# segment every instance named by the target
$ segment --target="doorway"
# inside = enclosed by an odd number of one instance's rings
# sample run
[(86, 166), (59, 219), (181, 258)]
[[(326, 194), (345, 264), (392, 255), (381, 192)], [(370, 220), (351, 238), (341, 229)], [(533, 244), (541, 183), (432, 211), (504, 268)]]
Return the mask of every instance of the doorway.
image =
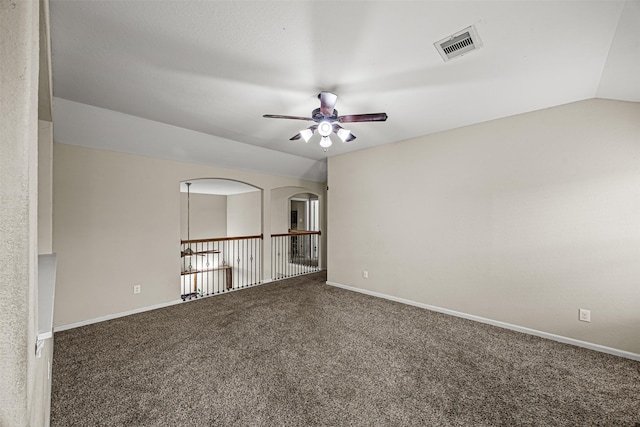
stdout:
[(262, 282), (262, 189), (245, 183), (226, 179), (204, 178), (184, 181), (180, 185), (181, 199), (181, 296), (183, 300), (201, 297), (255, 285)]
[(299, 193), (289, 198), (289, 208), (290, 224), (289, 231), (292, 235), (291, 240), (291, 255), (293, 259), (310, 260), (316, 260), (315, 263), (317, 264), (319, 244), (317, 235), (296, 235), (296, 233), (305, 232), (316, 232), (320, 230), (319, 217), (319, 201), (318, 196), (310, 193)]
[(290, 225), (289, 230), (309, 231), (320, 231), (319, 216), (319, 201), (318, 196), (310, 193), (300, 193), (293, 196), (289, 199)]

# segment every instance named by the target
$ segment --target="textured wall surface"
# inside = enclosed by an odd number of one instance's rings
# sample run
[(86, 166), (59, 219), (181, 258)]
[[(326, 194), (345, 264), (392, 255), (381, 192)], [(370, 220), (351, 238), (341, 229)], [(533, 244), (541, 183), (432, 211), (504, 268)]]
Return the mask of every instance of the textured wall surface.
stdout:
[(36, 323), (35, 301), (37, 269), (37, 147), (38, 122), (37, 118), (38, 64), (38, 1), (10, 1), (0, 0), (0, 26), (2, 33), (0, 42), (0, 150), (0, 269), (0, 361), (0, 426), (27, 426), (33, 404), (30, 399), (34, 380)]

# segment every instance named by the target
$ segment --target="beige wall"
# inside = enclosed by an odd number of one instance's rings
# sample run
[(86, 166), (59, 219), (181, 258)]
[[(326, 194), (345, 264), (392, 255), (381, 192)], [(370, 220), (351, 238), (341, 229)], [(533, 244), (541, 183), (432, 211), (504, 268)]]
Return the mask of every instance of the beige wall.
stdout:
[[(190, 196), (190, 239), (199, 239), (227, 237), (227, 196), (221, 195), (197, 194), (192, 193)], [(181, 193), (180, 199), (181, 221), (181, 239), (186, 240), (188, 235), (187, 230), (188, 209), (187, 208), (187, 193)]]
[[(54, 229), (54, 250), (58, 255), (58, 269), (54, 326), (67, 325), (178, 300), (180, 296), (180, 201), (179, 182), (197, 177), (234, 179), (265, 189), (263, 201), (263, 228), (265, 235), (265, 251), (262, 258), (264, 278), (270, 278), (269, 236), (271, 232), (271, 190), (278, 187), (293, 186), (322, 194), (326, 184), (291, 178), (170, 161), (68, 145), (55, 141), (54, 146), (54, 176), (53, 193)], [(141, 284), (141, 294), (133, 295), (133, 284)]]
[(294, 194), (298, 193), (300, 189), (292, 188), (278, 188), (271, 191), (271, 228), (274, 234), (286, 234), (290, 225), (289, 202), (289, 197)]
[[(589, 100), (335, 157), (329, 158), (328, 225), (329, 237), (328, 280), (376, 292), (635, 353), (640, 353), (640, 176), (640, 104), (600, 100)], [(591, 309), (591, 323), (578, 322), (578, 308)], [(362, 270), (369, 270), (369, 279), (363, 279)]]
[(258, 191), (227, 196), (227, 237), (249, 236), (260, 235), (262, 232), (262, 214), (261, 210), (262, 200), (262, 193)]

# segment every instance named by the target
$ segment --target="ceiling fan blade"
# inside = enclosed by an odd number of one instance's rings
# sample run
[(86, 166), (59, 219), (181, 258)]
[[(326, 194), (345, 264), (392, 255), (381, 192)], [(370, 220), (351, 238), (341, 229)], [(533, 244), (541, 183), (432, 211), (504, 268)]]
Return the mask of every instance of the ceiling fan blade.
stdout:
[(388, 117), (386, 113), (373, 113), (369, 114), (346, 115), (338, 117), (338, 122), (343, 123), (365, 122), (386, 121)]
[(337, 95), (330, 92), (321, 92), (318, 97), (320, 98), (321, 104), (320, 110), (323, 115), (328, 116), (332, 116), (335, 106), (337, 99)]
[(299, 140), (301, 137), (301, 133), (297, 133), (297, 134), (290, 138), (289, 140), (293, 141), (295, 140)]
[(274, 115), (266, 114), (262, 116), (265, 118), (270, 118), (287, 119), (298, 120), (311, 121), (315, 121), (311, 118), (307, 117), (296, 116), (280, 115)]

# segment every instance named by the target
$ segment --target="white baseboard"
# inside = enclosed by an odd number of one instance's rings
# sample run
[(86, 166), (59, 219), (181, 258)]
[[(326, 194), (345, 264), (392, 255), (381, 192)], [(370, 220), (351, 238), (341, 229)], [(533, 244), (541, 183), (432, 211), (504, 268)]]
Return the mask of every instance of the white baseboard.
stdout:
[(329, 281), (325, 284), (347, 290), (361, 293), (429, 310), (495, 326), (560, 342), (568, 344), (633, 360), (640, 361), (640, 354), (630, 352), (605, 346), (549, 333), (503, 322), (477, 316), (439, 307), (413, 301), (381, 293), (358, 288)]
[(135, 314), (153, 310), (178, 304), (185, 302), (180, 299), (151, 306), (142, 307), (131, 310), (128, 311), (110, 314), (69, 324), (54, 327), (54, 332), (59, 332), (101, 322), (110, 320)]
[[(184, 301), (181, 299), (150, 306), (146, 306), (123, 312), (116, 313), (103, 316), (69, 324), (54, 327), (54, 332), (59, 332), (84, 326), (127, 316), (170, 306), (191, 301), (195, 301), (196, 299)], [(222, 293), (210, 295), (198, 298), (199, 299), (212, 297), (221, 295), (225, 295), (239, 290), (248, 289), (246, 288), (240, 288), (238, 289), (234, 289), (228, 290)], [(270, 279), (266, 279), (259, 283), (249, 286), (254, 287), (274, 281)]]

